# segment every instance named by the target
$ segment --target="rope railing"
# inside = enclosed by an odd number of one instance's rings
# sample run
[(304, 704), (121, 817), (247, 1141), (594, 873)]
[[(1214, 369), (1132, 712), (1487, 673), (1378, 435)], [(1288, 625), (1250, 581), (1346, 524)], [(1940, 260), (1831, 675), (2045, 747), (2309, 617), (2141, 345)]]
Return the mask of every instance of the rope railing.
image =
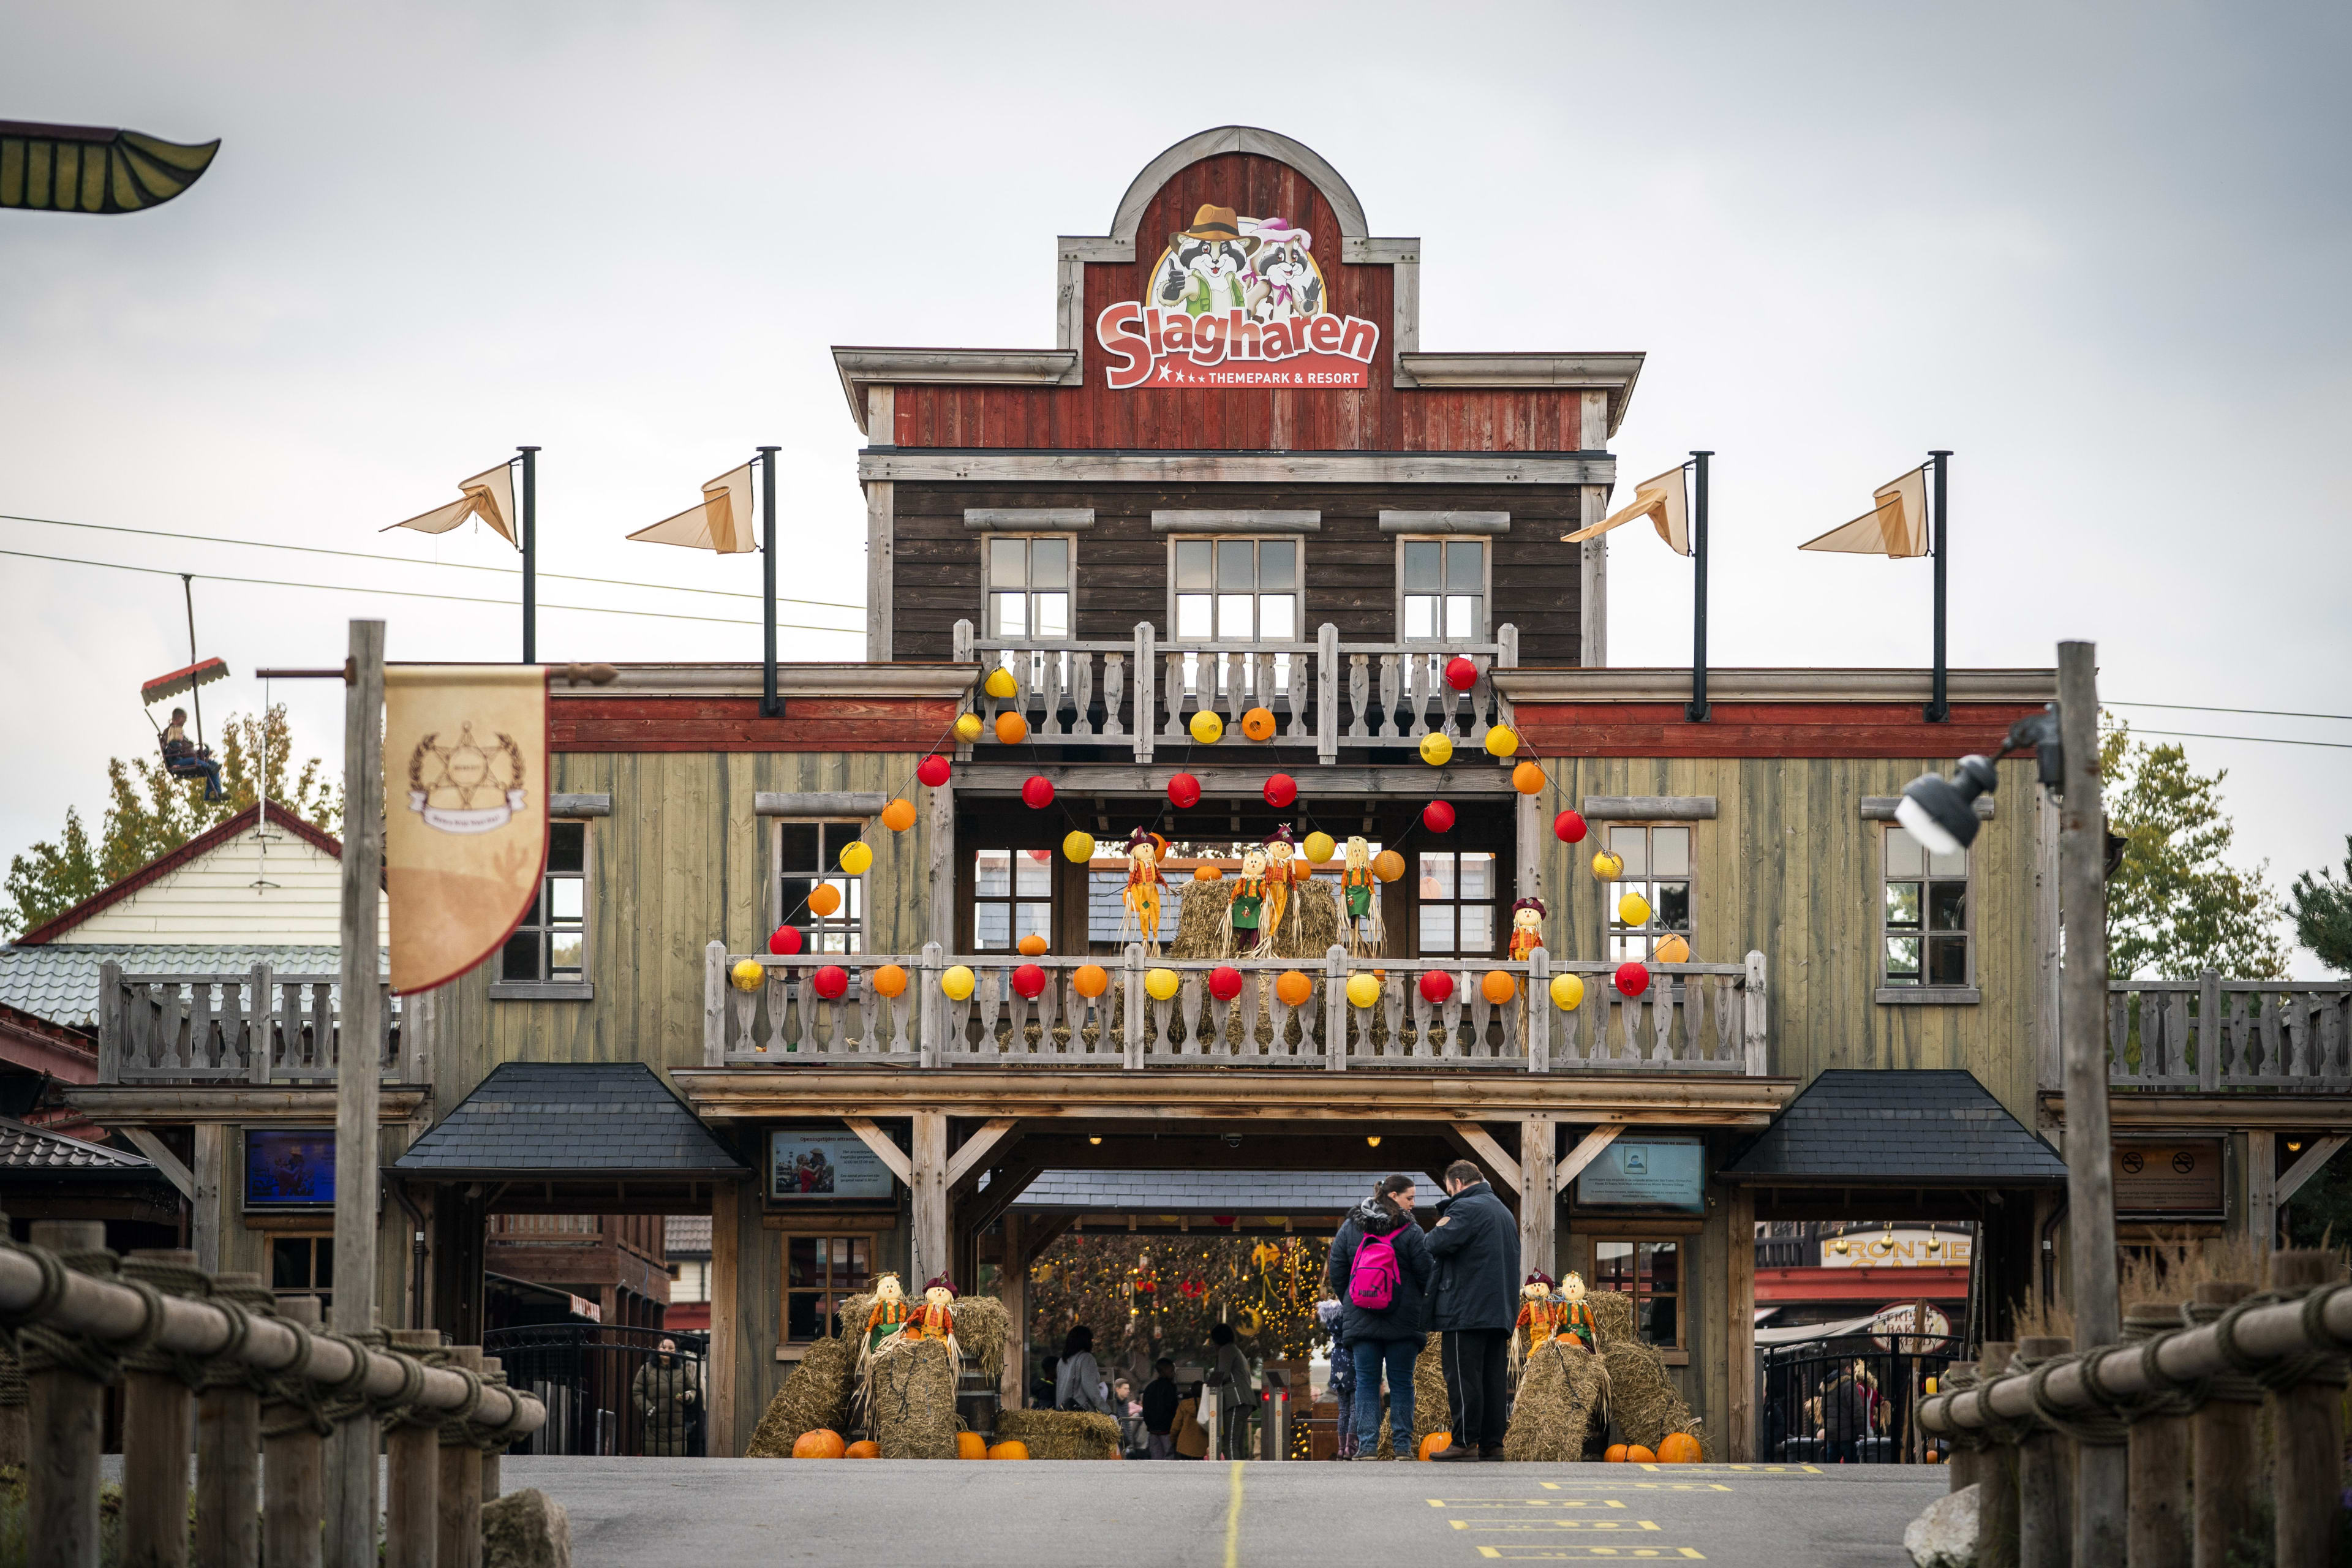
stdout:
[(2246, 1284), (2202, 1281), (2178, 1309), (2135, 1307), (2121, 1342), (2075, 1350), (2055, 1338), (1991, 1345), (1972, 1379), (1954, 1378), (1920, 1405), (1919, 1423), (1953, 1449), (1952, 1488), (1979, 1484), (1979, 1561), (2032, 1563), (2073, 1561), (2065, 1504), (2066, 1444), (2129, 1447), (2131, 1564), (2220, 1562), (2257, 1528), (2257, 1408), (2269, 1406), (2277, 1568), (2320, 1568), (2332, 1563), (2342, 1504), (2343, 1398), (2352, 1340), (2352, 1289), (2333, 1253), (2287, 1250), (2272, 1255), (2272, 1289), (2258, 1292)]
[[(0, 1359), (0, 1449), (25, 1467), (26, 1536), (36, 1568), (78, 1568), (99, 1562), (100, 1417), (106, 1387), (122, 1387), (124, 1561), (166, 1563), (189, 1561), (191, 1429), (197, 1430), (194, 1523), (198, 1560), (286, 1563), (319, 1563), (329, 1443), (392, 1441), (384, 1562), (392, 1565), (478, 1561), (480, 1502), (496, 1495), (497, 1456), (545, 1424), (539, 1399), (512, 1389), (477, 1347), (443, 1347), (432, 1332), (335, 1334), (320, 1325), (317, 1296), (275, 1300), (254, 1276), (201, 1272), (185, 1251), (136, 1251), (121, 1259), (102, 1247), (103, 1226), (81, 1222), (36, 1222), (29, 1246), (10, 1241), (0, 1215), (0, 1323), (9, 1352)], [(267, 1457), (269, 1479), (265, 1513), (260, 1458)]]

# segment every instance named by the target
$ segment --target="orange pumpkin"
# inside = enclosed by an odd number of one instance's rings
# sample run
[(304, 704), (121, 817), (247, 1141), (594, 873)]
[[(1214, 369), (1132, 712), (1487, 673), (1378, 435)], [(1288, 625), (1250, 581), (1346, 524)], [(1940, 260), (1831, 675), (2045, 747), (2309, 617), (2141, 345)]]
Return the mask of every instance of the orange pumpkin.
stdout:
[(1027, 1460), (1030, 1457), (1024, 1442), (1013, 1438), (987, 1448), (987, 1458), (992, 1460)]
[(1032, 958), (1044, 955), (1048, 950), (1048, 940), (1040, 933), (1032, 932), (1022, 937), (1016, 945), (1018, 952), (1024, 956)]
[(1194, 881), (1204, 883), (1221, 881), (1223, 873), (1221, 868), (1212, 863), (1203, 862), (1196, 867), (1192, 874)]
[(957, 1458), (968, 1460), (983, 1459), (987, 1458), (987, 1447), (982, 1436), (976, 1433), (966, 1431), (957, 1433)]
[(1657, 1450), (1659, 1462), (1670, 1464), (1699, 1463), (1703, 1456), (1701, 1447), (1695, 1436), (1686, 1432), (1674, 1432), (1666, 1435), (1662, 1440)]
[(1608, 1446), (1604, 1457), (1606, 1462), (1618, 1463), (1626, 1462), (1629, 1446), (1622, 1443)]
[(839, 1458), (845, 1456), (845, 1442), (838, 1433), (829, 1429), (818, 1429), (804, 1433), (795, 1439), (792, 1454), (794, 1458)]
[(1423, 1436), (1416, 1455), (1419, 1460), (1431, 1460), (1433, 1455), (1450, 1447), (1452, 1439), (1450, 1434), (1445, 1432), (1434, 1432)]
[(878, 1444), (871, 1440), (861, 1440), (847, 1446), (844, 1457), (853, 1459), (880, 1458)]
[(1647, 1447), (1636, 1444), (1629, 1446), (1626, 1456), (1628, 1462), (1639, 1464), (1657, 1463), (1657, 1456)]

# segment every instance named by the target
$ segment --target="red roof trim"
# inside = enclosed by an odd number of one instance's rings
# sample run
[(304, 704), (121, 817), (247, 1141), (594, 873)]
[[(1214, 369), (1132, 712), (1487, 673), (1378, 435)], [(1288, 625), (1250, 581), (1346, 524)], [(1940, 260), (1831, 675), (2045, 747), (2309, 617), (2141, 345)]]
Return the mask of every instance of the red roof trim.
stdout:
[[(248, 810), (238, 814), (153, 860), (78, 905), (16, 939), (17, 946), (43, 945), (116, 903), (222, 845), (242, 832), (257, 826), (257, 813)], [(339, 839), (299, 817), (275, 801), (267, 802), (268, 822), (289, 832), (338, 860), (341, 848)]]
[(97, 1052), (88, 1037), (36, 1016), (0, 1003), (0, 1060), (31, 1071), (42, 1072), (68, 1083), (90, 1084), (97, 1082)]

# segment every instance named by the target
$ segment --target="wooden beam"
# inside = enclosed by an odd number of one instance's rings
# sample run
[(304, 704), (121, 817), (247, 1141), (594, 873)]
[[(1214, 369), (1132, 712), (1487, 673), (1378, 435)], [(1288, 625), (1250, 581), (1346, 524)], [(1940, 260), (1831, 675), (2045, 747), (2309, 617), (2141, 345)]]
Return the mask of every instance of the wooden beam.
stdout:
[(912, 1113), (911, 1205), (909, 1288), (920, 1289), (919, 1282), (945, 1271), (951, 1266), (945, 1113), (918, 1110)]
[(968, 1137), (949, 1159), (946, 1169), (946, 1185), (952, 1190), (987, 1156), (1011, 1135), (1018, 1125), (1017, 1119), (995, 1118), (988, 1121), (980, 1131)]
[(1507, 1153), (1482, 1125), (1475, 1121), (1456, 1121), (1452, 1123), (1453, 1131), (1463, 1139), (1488, 1166), (1496, 1181), (1508, 1185), (1515, 1194), (1520, 1192), (1519, 1162)]
[(736, 1184), (720, 1184), (713, 1188), (711, 1200), (710, 1331), (709, 1337), (710, 1405), (707, 1450), (714, 1458), (732, 1458), (738, 1454), (738, 1351), (741, 1330), (739, 1308), (740, 1287), (740, 1210), (741, 1192)]
[(1564, 1194), (1574, 1180), (1624, 1129), (1623, 1124), (1611, 1123), (1593, 1129), (1559, 1162), (1556, 1175), (1556, 1192)]
[(845, 1120), (849, 1128), (884, 1163), (901, 1183), (911, 1187), (913, 1184), (912, 1166), (908, 1155), (871, 1119), (847, 1116)]
[(1044, 1217), (1029, 1216), (1024, 1220), (1019, 1268), (1024, 1274), (1047, 1247), (1074, 1226), (1076, 1215), (1055, 1215)]
[[(966, 797), (1017, 796), (1024, 783), (1034, 775), (1046, 777), (1059, 791), (1076, 794), (1164, 794), (1169, 779), (1183, 769), (1172, 764), (1058, 763), (1037, 766), (976, 762), (958, 769), (953, 782)], [(1349, 763), (1318, 767), (1312, 778), (1319, 801), (1339, 796), (1386, 796), (1423, 800), (1440, 794), (1456, 799), (1471, 795), (1518, 799), (1507, 773), (1466, 763), (1404, 773), (1395, 769)], [(1209, 803), (1226, 797), (1255, 802), (1262, 794), (1265, 768), (1196, 764), (1192, 770)]]
[(196, 1200), (197, 1187), (190, 1169), (177, 1158), (154, 1132), (143, 1127), (127, 1127), (121, 1130), (137, 1149), (151, 1161), (193, 1205)]
[(1727, 1334), (1727, 1396), (1724, 1436), (1726, 1459), (1735, 1463), (1751, 1462), (1753, 1456), (1755, 1231), (1752, 1191), (1734, 1186), (1727, 1194), (1727, 1251), (1725, 1322)]
[[(200, 1121), (312, 1124), (333, 1120), (337, 1093), (333, 1088), (295, 1089), (230, 1087), (215, 1084), (173, 1086), (125, 1085), (58, 1085), (53, 1090), (70, 1106), (110, 1130), (142, 1124), (179, 1125)], [(378, 1125), (409, 1121), (416, 1115), (430, 1091), (423, 1087), (386, 1085), (381, 1094)]]
[(2284, 1205), (2346, 1144), (2347, 1138), (2344, 1135), (2331, 1135), (2316, 1139), (2288, 1169), (2278, 1177), (2274, 1195), (2276, 1203)]
[(966, 1221), (977, 1230), (997, 1221), (1042, 1173), (1042, 1168), (1024, 1159), (1020, 1163), (997, 1168), (987, 1190), (973, 1194), (966, 1202), (964, 1211)]
[(1538, 1114), (1521, 1118), (1520, 1157), (1517, 1171), (1522, 1199), (1519, 1210), (1520, 1268), (1522, 1273), (1539, 1269), (1549, 1276), (1557, 1273), (1557, 1189), (1553, 1168), (1557, 1124), (1552, 1116)]
[[(2231, 1130), (2257, 1129), (2303, 1135), (2352, 1131), (2352, 1095), (2242, 1092), (2212, 1093), (2156, 1091), (2109, 1095), (2110, 1120), (2115, 1132), (2219, 1136)], [(2053, 1124), (2064, 1125), (2063, 1095), (2045, 1091), (2037, 1100), (2041, 1115)]]
[(222, 1215), (221, 1193), (226, 1160), (226, 1126), (215, 1121), (193, 1125), (194, 1193), (192, 1207), (192, 1237), (199, 1268), (212, 1274), (222, 1269), (221, 1251)]
[(1221, 483), (1277, 486), (1305, 484), (1609, 485), (1616, 480), (1614, 458), (1603, 455), (1518, 453), (1477, 455), (1307, 453), (1264, 455), (1220, 451), (1029, 453), (1001, 448), (984, 452), (913, 449), (884, 452), (869, 448), (859, 454), (857, 479), (866, 485), (877, 481), (1013, 483), (1034, 486), (1088, 485), (1107, 483), (1171, 484)]
[(2274, 1246), (2277, 1211), (2276, 1184), (2276, 1132), (2269, 1130), (2248, 1130), (2245, 1134), (2247, 1148), (2246, 1173), (2246, 1232), (2259, 1256), (2267, 1257)]

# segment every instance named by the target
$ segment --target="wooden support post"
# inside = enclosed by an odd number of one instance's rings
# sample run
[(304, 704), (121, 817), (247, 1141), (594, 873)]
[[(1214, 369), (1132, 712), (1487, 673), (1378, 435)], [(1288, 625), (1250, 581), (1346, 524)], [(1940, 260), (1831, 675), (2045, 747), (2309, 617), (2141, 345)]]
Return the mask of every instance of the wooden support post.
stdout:
[(949, 1268), (949, 1239), (947, 1122), (945, 1112), (919, 1110), (912, 1112), (911, 1189), (912, 1193), (909, 1278), (906, 1283), (909, 1296), (919, 1298), (925, 1280)]
[[(485, 1505), (494, 1501), (502, 1495), (501, 1450), (484, 1450), (479, 1453), (481, 1485), (480, 1501)], [(495, 1381), (503, 1369), (502, 1357), (485, 1356), (483, 1363), (483, 1375), (487, 1381)]]
[[(2127, 1468), (2130, 1508), (2127, 1519), (2127, 1558), (2131, 1568), (2189, 1568), (2194, 1542), (2189, 1489), (2191, 1451), (2189, 1421), (2186, 1415), (2147, 1415), (2131, 1422), (2127, 1431)], [(2126, 1341), (2141, 1342), (2179, 1326), (2181, 1321), (2177, 1307), (2149, 1303), (2133, 1307), (2125, 1317)]]
[[(2017, 1445), (2020, 1568), (2068, 1568), (2074, 1558), (2070, 1512), (2072, 1480), (2068, 1438), (2044, 1427)], [(2019, 1342), (2017, 1356), (2020, 1366), (2028, 1367), (2067, 1352), (2072, 1342), (2058, 1336), (2030, 1336)]]
[(742, 1190), (740, 1184), (721, 1183), (713, 1187), (711, 1213), (711, 1251), (709, 1289), (711, 1321), (709, 1342), (709, 1407), (706, 1448), (710, 1458), (734, 1458), (740, 1453), (737, 1414), (738, 1350), (741, 1330), (739, 1299), (741, 1288), (740, 1221)]
[(2276, 1132), (2267, 1130), (2257, 1129), (2246, 1131), (2246, 1233), (2258, 1258), (2268, 1257), (2275, 1242), (2277, 1209)]
[[(95, 1568), (99, 1562), (100, 1476), (104, 1385), (66, 1367), (50, 1367), (27, 1375), (30, 1448), (25, 1534), (37, 1568)], [(31, 1244), (59, 1252), (94, 1252), (104, 1248), (104, 1224), (95, 1221), (36, 1221), (30, 1226)]]
[(1553, 1276), (1557, 1269), (1556, 1223), (1559, 1202), (1554, 1180), (1556, 1118), (1549, 1113), (1521, 1117), (1518, 1171), (1521, 1199), (1519, 1209), (1520, 1277), (1538, 1269)]
[(216, 1121), (198, 1121), (192, 1126), (194, 1160), (191, 1236), (196, 1268), (217, 1276), (221, 1267), (222, 1182), (226, 1157), (226, 1125)]
[[(438, 1454), (436, 1568), (482, 1568), (481, 1502), (482, 1499), (480, 1454), (469, 1442), (440, 1443)], [(467, 1371), (479, 1373), (482, 1360), (478, 1345), (460, 1345), (449, 1350), (453, 1363)], [(273, 1558), (268, 1568), (278, 1568)]]
[[(1979, 1457), (1979, 1530), (1975, 1568), (2018, 1568), (2020, 1522), (2017, 1448), (2005, 1443), (1990, 1445)], [(2010, 1342), (1984, 1342), (1978, 1370), (1980, 1384), (2008, 1372), (2017, 1346)]]
[[(2241, 1379), (2219, 1379), (2208, 1399), (2192, 1418), (2195, 1568), (2228, 1568), (2235, 1538), (2252, 1528), (2252, 1506), (2258, 1491), (2256, 1433), (2259, 1406), (2251, 1384)], [(2253, 1292), (2250, 1283), (2206, 1280), (2194, 1285), (2190, 1316), (2201, 1322), (2216, 1320), (2225, 1309)]]
[[(271, 1568), (322, 1568), (325, 1443), (298, 1407), (274, 1402), (262, 1409), (263, 1426), (286, 1428), (264, 1439), (263, 1561)], [(318, 1298), (306, 1295), (280, 1300), (278, 1315), (314, 1330), (321, 1323)]]
[(1472, 1121), (1456, 1121), (1450, 1123), (1450, 1130), (1487, 1170), (1499, 1197), (1501, 1189), (1507, 1188), (1518, 1193), (1521, 1177), (1520, 1162), (1510, 1155), (1479, 1122)]
[[(258, 1561), (260, 1539), (260, 1406), (258, 1394), (242, 1382), (208, 1387), (196, 1399), (195, 1563), (198, 1568), (246, 1568)], [(216, 1274), (215, 1288), (226, 1296), (242, 1289), (258, 1290), (262, 1282), (257, 1273)]]
[[(341, 864), (339, 1022), (336, 1036), (338, 1180), (334, 1205), (336, 1252), (333, 1327), (340, 1334), (361, 1335), (376, 1328), (380, 1187), (379, 1117), (386, 1005), (379, 971), (383, 842), (382, 742), (384, 694), (384, 622), (353, 619), (348, 631), (352, 682), (346, 689), (345, 828)], [(340, 1563), (373, 1561), (377, 1553), (378, 1428), (373, 1415), (343, 1421), (329, 1443), (330, 1557)]]
[[(387, 1482), (384, 1568), (436, 1568), (438, 1521), (439, 1443), (437, 1424), (404, 1422), (386, 1435)], [(440, 1347), (438, 1331), (394, 1330), (390, 1336), (393, 1349), (419, 1355)]]
[(1727, 1396), (1724, 1436), (1727, 1459), (1737, 1464), (1755, 1461), (1754, 1402), (1756, 1373), (1754, 1293), (1755, 1289), (1755, 1230), (1752, 1190), (1743, 1185), (1730, 1188), (1727, 1194), (1725, 1321), (1727, 1329)]
[(1027, 1323), (1025, 1282), (1029, 1269), (1023, 1245), (1023, 1219), (1008, 1211), (999, 1220), (1002, 1236), (1002, 1260), (995, 1291), (1007, 1311), (1009, 1327), (999, 1387), (1000, 1409), (1020, 1409), (1025, 1405)]
[(952, 779), (930, 790), (926, 893), (929, 901), (927, 942), (938, 944), (942, 952), (953, 951), (957, 899), (955, 892), (956, 860), (954, 786)]
[[(2328, 1568), (2336, 1562), (2336, 1538), (2341, 1513), (2341, 1458), (2344, 1447), (2342, 1363), (2336, 1363), (2335, 1382), (2317, 1377), (2272, 1391), (2267, 1400), (2275, 1442), (2273, 1469), (2275, 1507), (2275, 1559), (2278, 1568)], [(2275, 1251), (2271, 1257), (2271, 1289), (2280, 1292), (2301, 1292), (2342, 1278), (2335, 1255), (2326, 1250)]]
[[(126, 1370), (123, 1378), (122, 1414), (123, 1481), (123, 1562), (134, 1568), (184, 1568), (189, 1557), (188, 1480), (194, 1395), (186, 1383), (172, 1372)], [(182, 1268), (194, 1267), (194, 1250), (141, 1249), (129, 1254), (130, 1258)]]

